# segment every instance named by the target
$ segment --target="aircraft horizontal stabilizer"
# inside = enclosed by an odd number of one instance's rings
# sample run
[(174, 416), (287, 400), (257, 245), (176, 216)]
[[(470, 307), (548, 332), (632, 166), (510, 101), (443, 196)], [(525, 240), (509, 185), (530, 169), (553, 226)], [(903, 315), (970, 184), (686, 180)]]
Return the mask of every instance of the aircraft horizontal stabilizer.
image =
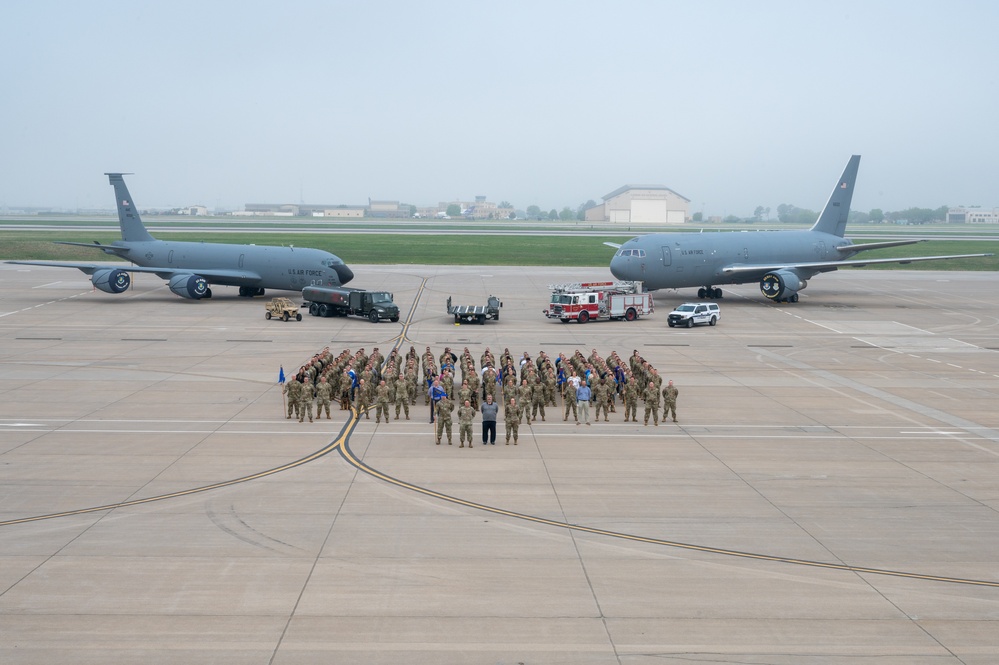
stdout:
[(917, 239), (877, 242), (878, 243), (854, 244), (848, 244), (837, 246), (836, 249), (843, 253), (847, 253), (907, 245), (923, 242), (927, 242), (929, 239)]
[(128, 251), (128, 248), (112, 245), (104, 245), (96, 241), (92, 243), (86, 243), (66, 241), (53, 241), (53, 244), (76, 246), (97, 249), (109, 254), (119, 256)]

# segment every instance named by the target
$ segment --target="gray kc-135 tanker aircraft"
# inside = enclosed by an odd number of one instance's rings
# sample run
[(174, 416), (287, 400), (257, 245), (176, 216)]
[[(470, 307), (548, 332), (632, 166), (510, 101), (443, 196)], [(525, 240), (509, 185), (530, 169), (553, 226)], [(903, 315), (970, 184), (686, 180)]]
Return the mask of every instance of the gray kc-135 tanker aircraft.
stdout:
[(879, 242), (856, 245), (844, 236), (860, 159), (860, 155), (853, 155), (815, 224), (808, 230), (791, 230), (747, 232), (692, 233), (687, 232), (655, 233), (634, 238), (623, 244), (605, 243), (618, 249), (610, 264), (610, 271), (617, 279), (644, 281), (648, 290), (698, 287), (698, 298), (722, 298), (722, 290), (716, 285), (759, 282), (762, 294), (773, 301), (798, 302), (798, 292), (807, 287), (807, 281), (818, 273), (833, 271), (841, 267), (888, 263), (906, 264), (911, 262), (992, 256), (992, 254), (975, 254), (877, 259), (851, 259), (861, 251), (923, 242), (918, 239)]
[(240, 296), (249, 297), (263, 295), (266, 288), (299, 291), (306, 286), (334, 286), (346, 284), (353, 278), (353, 273), (339, 257), (323, 250), (304, 248), (193, 242), (177, 242), (156, 240), (148, 233), (131, 198), (121, 173), (108, 173), (110, 184), (114, 187), (122, 239), (109, 245), (58, 241), (62, 244), (94, 248), (136, 264), (122, 266), (94, 263), (39, 261), (7, 261), (9, 263), (76, 268), (89, 275), (95, 287), (107, 293), (123, 293), (131, 284), (130, 272), (148, 272), (168, 281), (169, 289), (178, 296), (189, 299), (212, 298), (211, 285), (238, 286)]

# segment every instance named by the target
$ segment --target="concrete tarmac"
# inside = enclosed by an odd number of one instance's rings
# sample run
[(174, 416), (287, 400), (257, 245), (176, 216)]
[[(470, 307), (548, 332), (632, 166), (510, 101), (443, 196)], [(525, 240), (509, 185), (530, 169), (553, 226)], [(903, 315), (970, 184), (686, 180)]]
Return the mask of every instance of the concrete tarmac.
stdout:
[[(999, 287), (994, 272), (849, 271), (817, 277), (796, 305), (768, 303), (753, 284), (726, 288), (718, 326), (670, 330), (665, 314), (693, 293), (656, 293), (656, 314), (638, 321), (559, 325), (542, 317), (550, 282), (610, 278), (606, 270), (435, 266), (353, 266), (359, 287), (391, 290), (404, 315), (399, 324), (350, 318), (266, 321), (262, 299), (243, 299), (223, 286), (211, 301), (182, 301), (152, 275), (135, 275), (133, 290), (117, 296), (94, 291), (86, 277), (72, 270), (0, 265), (0, 663), (339, 663), (545, 663), (990, 664), (999, 662)], [(461, 447), (435, 444), (422, 397), (406, 421), (353, 420), (334, 405), (333, 418), (309, 424), (285, 419), (278, 381), (322, 348), (390, 350), (396, 343), (440, 354), (445, 347), (524, 353), (640, 353), (679, 387), (679, 423), (624, 424), (621, 410), (587, 428), (553, 415), (520, 428), (519, 446), (488, 446)], [(499, 323), (455, 326), (443, 302), (480, 304), (493, 292), (505, 301)]]

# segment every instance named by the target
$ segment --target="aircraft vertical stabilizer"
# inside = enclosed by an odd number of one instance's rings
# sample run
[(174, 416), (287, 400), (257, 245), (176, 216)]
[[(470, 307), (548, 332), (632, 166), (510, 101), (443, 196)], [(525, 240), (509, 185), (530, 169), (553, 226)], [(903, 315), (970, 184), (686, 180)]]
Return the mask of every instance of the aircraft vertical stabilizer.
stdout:
[(105, 173), (109, 177), (109, 181), (115, 190), (117, 208), (123, 241), (146, 242), (154, 240), (142, 223), (138, 211), (134, 205), (121, 173)]
[(852, 155), (842, 175), (825, 206), (811, 230), (843, 237), (848, 220), (853, 193), (859, 166), (860, 155)]

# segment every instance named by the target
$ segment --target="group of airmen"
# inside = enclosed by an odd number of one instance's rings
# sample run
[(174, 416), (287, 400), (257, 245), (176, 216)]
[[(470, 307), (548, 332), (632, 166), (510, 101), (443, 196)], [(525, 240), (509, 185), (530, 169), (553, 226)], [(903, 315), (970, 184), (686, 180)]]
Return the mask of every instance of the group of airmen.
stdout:
[(460, 356), (447, 347), (436, 358), (428, 345), (420, 357), (413, 346), (403, 355), (394, 348), (386, 359), (376, 347), (369, 356), (362, 347), (352, 354), (347, 348), (334, 357), (328, 346), (312, 357), (283, 388), (287, 398), (287, 418), (313, 421), (312, 409), (316, 406), (316, 418), (330, 417), (330, 403), (338, 397), (341, 410), (352, 409), (369, 420), (372, 407), (378, 423), (389, 422), (390, 407), (394, 406), (396, 421), (404, 411), (406, 420), (421, 391), (430, 410), (430, 422), (436, 424), (436, 444), (440, 444), (444, 434), (452, 444), (452, 414), (457, 406), (460, 447), (472, 446), (472, 424), (483, 403), (503, 404), (507, 443), (517, 443), (519, 424), (546, 419), (545, 406), (559, 408), (558, 397), (562, 398), (565, 422), (571, 414), (579, 425), (578, 390), (582, 384), (588, 387), (596, 421), (609, 421), (609, 413), (616, 413), (618, 402), (623, 406), (624, 421), (636, 422), (639, 399), (644, 403), (644, 424), (658, 426), (660, 408), (663, 421), (677, 422), (676, 407), (678, 390), (670, 380), (665, 387), (656, 369), (635, 350), (626, 361), (614, 351), (604, 360), (594, 348), (588, 356), (577, 350), (569, 356), (560, 353), (554, 360), (542, 350), (533, 360), (527, 351), (517, 358), (506, 348), (497, 358), (487, 346), (477, 363), (466, 346)]

